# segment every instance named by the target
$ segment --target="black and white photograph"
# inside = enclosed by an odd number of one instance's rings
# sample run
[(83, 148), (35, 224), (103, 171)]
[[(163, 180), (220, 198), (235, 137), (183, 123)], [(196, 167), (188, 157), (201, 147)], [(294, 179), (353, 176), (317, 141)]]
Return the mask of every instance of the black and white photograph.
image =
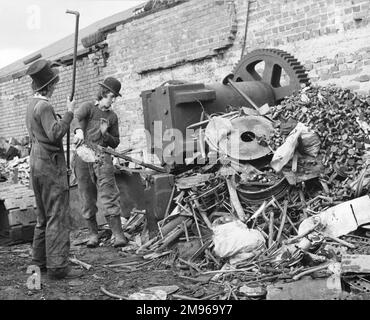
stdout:
[(0, 0), (0, 300), (115, 301), (128, 316), (191, 317), (213, 316), (227, 318), (242, 312), (262, 300), (311, 300), (337, 301), (370, 300), (370, 0), (20, 0), (6, 1)]

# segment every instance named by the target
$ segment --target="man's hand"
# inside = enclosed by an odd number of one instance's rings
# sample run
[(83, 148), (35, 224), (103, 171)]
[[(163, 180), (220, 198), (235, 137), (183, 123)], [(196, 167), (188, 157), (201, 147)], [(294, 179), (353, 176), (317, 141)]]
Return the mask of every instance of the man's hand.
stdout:
[(70, 98), (68, 95), (67, 100), (67, 110), (70, 112), (74, 113), (74, 112), (76, 108), (77, 107), (76, 102), (74, 99), (71, 101), (70, 102)]
[(74, 136), (74, 143), (76, 146), (77, 147), (81, 145), (84, 140), (84, 134), (82, 129), (77, 129)]
[(102, 135), (105, 135), (106, 131), (107, 133), (108, 127), (108, 121), (106, 119), (102, 118), (100, 120), (100, 128)]

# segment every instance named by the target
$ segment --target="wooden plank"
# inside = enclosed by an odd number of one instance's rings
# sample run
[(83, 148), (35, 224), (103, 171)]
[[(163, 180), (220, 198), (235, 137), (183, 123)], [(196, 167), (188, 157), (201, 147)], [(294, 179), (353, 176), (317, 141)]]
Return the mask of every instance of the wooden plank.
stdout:
[(228, 177), (226, 180), (228, 189), (229, 190), (230, 200), (240, 220), (244, 222), (245, 220), (246, 222), (247, 217), (241, 204), (238, 197), (237, 192), (234, 186), (235, 180), (234, 182), (232, 177)]
[(13, 243), (19, 243), (32, 242), (34, 233), (35, 224), (31, 224), (29, 225), (22, 225), (10, 226), (9, 231), (9, 236)]
[(296, 173), (297, 172), (298, 158), (298, 152), (295, 152), (293, 156), (292, 163), (292, 172)]
[(26, 209), (29, 207), (36, 207), (36, 204), (34, 195), (26, 195), (28, 196), (19, 197), (13, 198), (15, 197), (6, 198), (4, 201), (4, 205), (7, 210), (16, 209), (14, 208)]
[(19, 225), (28, 225), (36, 222), (36, 214), (33, 208), (31, 207), (26, 209), (28, 210), (18, 210), (20, 209), (11, 210), (8, 215), (8, 219), (9, 223), (10, 226)]

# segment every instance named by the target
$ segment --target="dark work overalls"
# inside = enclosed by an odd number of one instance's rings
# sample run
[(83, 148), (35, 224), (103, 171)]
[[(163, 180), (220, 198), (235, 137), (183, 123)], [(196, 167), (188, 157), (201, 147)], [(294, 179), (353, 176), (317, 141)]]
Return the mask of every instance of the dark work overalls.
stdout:
[(62, 120), (57, 120), (54, 110), (50, 104), (46, 99), (37, 98), (33, 98), (27, 107), (26, 122), (27, 128), (32, 142), (32, 146), (30, 156), (30, 167), (32, 184), (36, 200), (37, 210), (37, 223), (35, 229), (33, 243), (33, 263), (41, 267), (47, 267), (48, 272), (58, 271), (67, 267), (69, 258), (70, 240), (70, 232), (71, 222), (70, 217), (69, 194), (67, 178), (67, 171), (62, 141), (63, 136), (65, 135), (73, 118), (73, 113), (67, 111)]
[[(73, 164), (75, 173), (78, 183), (79, 196), (82, 201), (82, 216), (86, 219), (95, 219), (98, 209), (96, 204), (98, 196), (103, 208), (103, 213), (106, 218), (110, 216), (120, 216), (121, 211), (119, 190), (115, 180), (114, 169), (112, 158), (109, 154), (105, 154), (102, 159), (102, 163), (86, 163), (75, 153)], [(119, 138), (118, 119), (116, 115), (113, 111), (106, 112), (99, 110), (98, 105), (91, 102), (88, 102), (81, 105), (75, 114), (75, 118), (73, 127), (83, 129), (85, 140), (89, 143), (100, 145), (104, 147), (111, 146), (109, 147), (116, 148), (120, 142)], [(108, 132), (105, 138), (100, 133), (100, 118), (107, 118), (109, 125)]]

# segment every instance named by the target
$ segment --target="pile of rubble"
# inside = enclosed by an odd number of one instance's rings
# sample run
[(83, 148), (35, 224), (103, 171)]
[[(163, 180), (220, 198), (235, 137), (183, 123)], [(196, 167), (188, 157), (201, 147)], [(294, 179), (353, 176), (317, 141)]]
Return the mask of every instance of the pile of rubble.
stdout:
[(0, 175), (1, 181), (9, 181), (13, 183), (19, 183), (24, 185), (29, 186), (30, 180), (30, 172), (29, 155), (21, 158), (16, 157), (12, 160), (8, 161), (0, 159)]
[[(158, 232), (156, 236), (143, 241), (144, 219), (130, 231), (125, 224), (127, 236), (131, 239), (131, 245), (123, 249), (128, 252), (133, 251), (148, 262), (138, 262), (138, 267), (173, 268), (181, 277), (198, 281), (208, 277), (208, 282), (220, 284), (222, 289), (212, 294), (215, 299), (277, 299), (303, 299), (302, 294), (311, 285), (303, 278), (309, 274), (317, 287), (323, 286), (329, 299), (343, 294), (340, 280), (344, 280), (353, 292), (368, 293), (370, 288), (368, 283), (370, 243), (367, 227), (370, 223), (370, 198), (367, 194), (369, 184), (367, 155), (368, 129), (370, 98), (361, 97), (349, 91), (333, 87), (308, 87), (287, 99), (262, 116), (273, 121), (274, 130), (271, 135), (257, 137), (260, 145), (273, 151), (256, 161), (237, 161), (226, 154), (218, 155), (218, 163), (198, 166), (176, 176), (174, 188), (163, 219), (158, 222)], [(289, 288), (297, 297), (288, 297), (276, 285)], [(330, 291), (321, 278), (330, 278), (335, 284)], [(246, 117), (245, 113), (231, 112), (229, 118)], [(221, 149), (213, 146), (208, 154)], [(135, 213), (131, 218), (136, 221), (139, 214)], [(228, 119), (228, 115), (223, 115), (222, 119)]]
[(29, 177), (30, 173), (29, 162), (29, 139), (27, 136), (22, 138), (20, 142), (14, 138), (6, 139), (4, 137), (0, 137), (0, 182), (8, 181), (14, 183), (19, 183), (29, 186)]

